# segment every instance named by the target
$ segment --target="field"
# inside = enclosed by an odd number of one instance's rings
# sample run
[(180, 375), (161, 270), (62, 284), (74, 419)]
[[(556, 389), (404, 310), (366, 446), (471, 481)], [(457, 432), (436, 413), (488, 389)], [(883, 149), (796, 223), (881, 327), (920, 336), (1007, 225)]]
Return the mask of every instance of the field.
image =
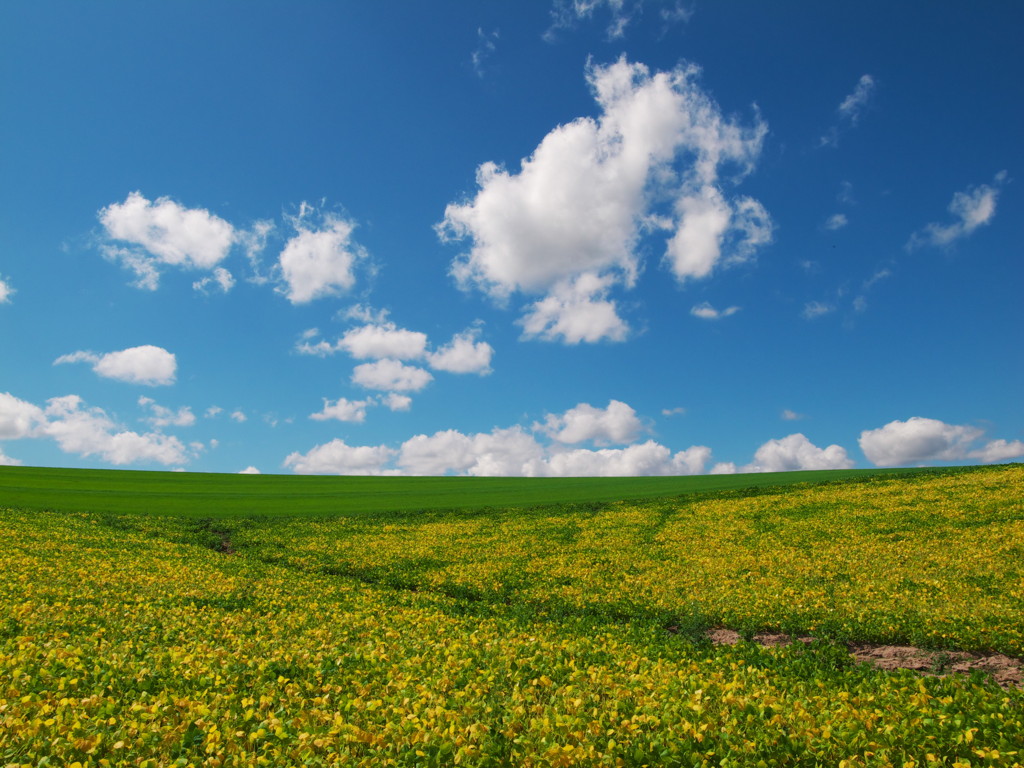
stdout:
[[(0, 589), (0, 766), (422, 765), (513, 766), (1008, 766), (1024, 764), (1024, 691), (983, 674), (948, 674), (955, 651), (1024, 657), (1024, 466), (935, 471), (790, 476), (617, 481), (460, 483), (455, 479), (242, 478), (12, 469), (0, 471), (0, 513), (4, 535)], [(929, 674), (878, 670), (851, 657), (850, 644), (912, 645), (940, 652)], [(769, 648), (751, 640), (764, 631), (807, 640)], [(744, 639), (734, 645), (715, 645), (707, 634), (712, 629), (734, 629)]]

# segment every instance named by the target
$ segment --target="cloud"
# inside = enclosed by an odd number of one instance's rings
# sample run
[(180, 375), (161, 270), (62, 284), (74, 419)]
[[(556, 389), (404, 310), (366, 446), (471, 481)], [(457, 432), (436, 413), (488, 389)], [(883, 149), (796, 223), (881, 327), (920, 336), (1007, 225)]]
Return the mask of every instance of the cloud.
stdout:
[(0, 440), (17, 439), (33, 436), (41, 425), (45, 423), (45, 418), (43, 410), (34, 404), (20, 399), (4, 391), (0, 396)]
[(204, 413), (205, 418), (214, 418), (224, 411), (222, 407), (216, 406), (210, 406)]
[(780, 419), (790, 421), (806, 419), (805, 415), (796, 412), (789, 409), (784, 409), (780, 415)]
[[(465, 434), (452, 429), (413, 436), (396, 449), (383, 445), (352, 447), (339, 440), (315, 447), (305, 454), (292, 453), (284, 464), (298, 472), (352, 474), (448, 475), (541, 477), (548, 476), (605, 476), (695, 474), (701, 472), (710, 458), (710, 448), (696, 446), (675, 453), (651, 440), (621, 448), (584, 449), (566, 447), (569, 441), (617, 442), (633, 438), (643, 427), (629, 405), (612, 400), (607, 409), (596, 409), (582, 404), (558, 417), (549, 417), (547, 425), (534, 426), (534, 433), (518, 425), (506, 428), (496, 428), (487, 433)], [(537, 434), (554, 438), (546, 445), (538, 441)]]
[(421, 390), (433, 380), (433, 376), (426, 370), (413, 366), (406, 365), (397, 360), (387, 358), (371, 363), (366, 363), (356, 366), (351, 377), (353, 383), (368, 389), (400, 392)]
[(857, 123), (863, 110), (869, 102), (875, 88), (875, 81), (870, 75), (864, 74), (858, 81), (853, 92), (847, 96), (839, 106), (838, 111), (841, 116), (852, 124)]
[(379, 325), (387, 323), (390, 312), (386, 309), (375, 309), (367, 305), (361, 304), (355, 304), (337, 313), (337, 318), (343, 320), (350, 320), (367, 324), (374, 324)]
[(771, 242), (773, 226), (767, 212), (760, 203), (749, 198), (741, 198), (734, 206), (730, 206), (716, 187), (707, 185), (694, 193), (682, 196), (677, 202), (678, 226), (667, 247), (666, 260), (679, 281), (706, 278), (723, 259), (723, 248), (731, 243), (729, 263), (736, 263), (746, 260), (761, 246)]
[(959, 239), (965, 238), (979, 227), (990, 223), (996, 213), (996, 205), (1001, 186), (1008, 175), (1003, 171), (996, 175), (993, 186), (984, 184), (955, 193), (948, 209), (956, 220), (950, 224), (930, 223), (920, 230), (912, 234), (906, 245), (907, 251), (927, 246), (944, 247)]
[[(304, 332), (295, 348), (298, 353), (323, 357), (345, 351), (354, 359), (369, 359), (379, 361), (379, 365), (357, 366), (358, 383), (377, 389), (383, 388), (379, 383), (381, 374), (398, 375), (403, 382), (407, 380), (417, 385), (412, 389), (419, 389), (432, 379), (429, 373), (412, 366), (395, 367), (395, 361), (423, 361), (432, 369), (458, 374), (474, 373), (482, 376), (492, 372), (490, 365), (495, 351), (489, 343), (478, 340), (482, 330), (478, 324), (454, 335), (450, 341), (438, 349), (431, 351), (426, 334), (397, 327), (394, 323), (386, 320), (386, 312), (376, 315), (377, 321), (349, 329), (334, 343), (322, 339), (314, 340), (320, 331), (314, 328)], [(359, 311), (358, 319), (365, 319), (366, 315)], [(369, 381), (375, 382), (372, 386), (365, 384)]]
[(4, 278), (0, 277), (0, 304), (9, 303), (11, 298), (16, 291), (11, 286)]
[(247, 421), (247, 417), (245, 413), (240, 410), (235, 410), (229, 415), (231, 419), (239, 423), (243, 423)]
[(373, 404), (371, 400), (354, 401), (344, 398), (340, 398), (336, 401), (332, 402), (324, 397), (324, 406), (321, 411), (310, 415), (311, 420), (323, 421), (332, 419), (344, 422), (352, 422), (361, 423), (365, 421), (366, 411), (367, 406)]
[(533, 437), (519, 426), (506, 429), (496, 429), (491, 432), (467, 436), (453, 430), (436, 433), (432, 436), (418, 435), (403, 443), (398, 461), (403, 473), (417, 475), (438, 475), (450, 472), (474, 476), (538, 476), (543, 474), (542, 456), (543, 450)]
[[(624, 37), (626, 29), (632, 20), (643, 11), (644, 0), (555, 0), (551, 14), (552, 20), (551, 26), (544, 34), (544, 39), (550, 42), (554, 41), (558, 30), (574, 28), (580, 21), (591, 19), (598, 9), (606, 9), (610, 17), (606, 32), (609, 39), (619, 39)], [(661, 9), (660, 18), (667, 24), (686, 22), (691, 18), (693, 11), (677, 0), (671, 7)]]
[(824, 225), (825, 230), (834, 231), (840, 229), (848, 225), (848, 219), (846, 215), (841, 213), (836, 213), (828, 218)]
[(292, 304), (308, 303), (314, 299), (342, 295), (354, 287), (356, 266), (367, 259), (366, 251), (351, 239), (356, 224), (335, 213), (320, 213), (305, 202), (300, 205), (298, 215), (287, 217), (296, 234), (287, 241), (278, 259), (278, 268), (284, 284), (280, 289)]
[(586, 403), (581, 403), (560, 415), (548, 415), (542, 428), (543, 432), (560, 443), (573, 444), (589, 441), (602, 445), (630, 443), (646, 429), (635, 410), (627, 404), (613, 399), (605, 409), (596, 408)]
[(288, 455), (284, 462), (284, 466), (300, 474), (374, 475), (396, 474), (385, 467), (397, 453), (392, 449), (382, 446), (348, 446), (342, 439), (335, 439), (328, 443), (316, 446), (305, 454), (294, 452)]
[(550, 132), (514, 174), (490, 161), (477, 168), (478, 192), (470, 201), (449, 204), (436, 231), (444, 241), (470, 240), (470, 250), (455, 259), (451, 272), (461, 288), (481, 290), (499, 302), (519, 293), (542, 295), (522, 320), (525, 337), (574, 342), (624, 338), (628, 328), (609, 296), (613, 286), (632, 287), (641, 268), (640, 241), (643, 235), (660, 232), (665, 236), (665, 262), (680, 281), (709, 275), (716, 266), (743, 261), (772, 239), (772, 224), (762, 204), (750, 198), (727, 199), (718, 180), (721, 167), (733, 166), (735, 181), (752, 169), (768, 127), (759, 120), (749, 128), (724, 118), (717, 106), (697, 84), (698, 68), (688, 65), (652, 74), (646, 66), (621, 59), (607, 66), (587, 65), (587, 79), (601, 112), (598, 118), (581, 117)]
[(189, 406), (181, 407), (176, 411), (158, 404), (152, 399), (145, 397), (141, 397), (137, 400), (139, 406), (150, 411), (151, 416), (142, 419), (156, 428), (174, 426), (180, 427), (191, 426), (197, 421)]
[(1019, 440), (1009, 441), (998, 439), (989, 442), (980, 449), (972, 451), (968, 454), (969, 458), (976, 459), (984, 463), (989, 463), (1024, 457), (1024, 442)]
[(175, 355), (160, 347), (149, 345), (143, 345), (100, 355), (89, 351), (80, 351), (60, 356), (54, 361), (54, 365), (69, 363), (84, 362), (92, 364), (93, 371), (99, 376), (126, 382), (151, 386), (174, 384), (177, 365)]
[(896, 466), (913, 465), (939, 461), (960, 461), (968, 459), (976, 459), (984, 462), (997, 461), (1024, 456), (1024, 443), (1018, 441), (992, 440), (976, 450), (971, 447), (985, 434), (982, 429), (965, 425), (951, 425), (938, 420), (920, 417), (912, 417), (905, 421), (895, 420), (878, 429), (866, 430), (860, 434), (859, 444), (866, 457), (877, 466)]
[(402, 360), (417, 359), (424, 357), (427, 344), (427, 334), (397, 328), (393, 322), (381, 324), (371, 324), (348, 330), (338, 342), (337, 347), (357, 359), (375, 359), (390, 358)]
[(260, 470), (254, 466), (250, 465), (244, 469), (239, 471), (238, 474), (261, 474)]
[(153, 462), (165, 465), (180, 465), (188, 462), (192, 454), (177, 437), (155, 432), (142, 434), (122, 429), (100, 408), (88, 408), (78, 395), (69, 395), (48, 400), (45, 412), (48, 421), (38, 430), (38, 435), (52, 437), (62, 451), (86, 457), (96, 455), (117, 466), (139, 462)]
[(495, 350), (488, 342), (477, 341), (481, 330), (477, 327), (473, 327), (455, 335), (449, 343), (427, 356), (428, 363), (432, 369), (459, 374), (471, 373), (485, 375), (492, 372), (490, 365)]
[(226, 293), (230, 291), (235, 283), (234, 278), (228, 270), (222, 267), (218, 267), (214, 269), (213, 274), (193, 283), (193, 289), (204, 293), (208, 293), (212, 287), (219, 288), (220, 292)]
[(537, 338), (552, 341), (561, 340), (568, 344), (577, 344), (583, 341), (593, 343), (602, 340), (623, 341), (629, 333), (629, 325), (619, 317), (616, 303), (606, 297), (615, 280), (610, 276), (585, 273), (574, 279), (561, 282), (552, 287), (547, 296), (533, 304), (518, 322), (524, 328), (522, 337), (526, 339)]
[(267, 220), (257, 220), (249, 230), (242, 230), (236, 231), (236, 239), (241, 245), (250, 264), (251, 274), (248, 278), (248, 282), (258, 285), (264, 285), (272, 281), (271, 275), (263, 273), (262, 254), (266, 248), (270, 237), (276, 228), (274, 222)]
[(496, 49), (496, 42), (499, 38), (499, 29), (489, 33), (485, 33), (482, 28), (477, 28), (477, 37), (478, 43), (477, 47), (473, 52), (471, 58), (473, 68), (478, 77), (483, 78), (485, 73), (484, 62), (493, 54)]
[(684, 407), (674, 407), (670, 408), (662, 409), (661, 414), (666, 417), (669, 417), (679, 415), (684, 415), (688, 410)]
[(838, 445), (831, 445), (823, 449), (819, 448), (813, 444), (802, 434), (796, 433), (780, 439), (771, 439), (758, 448), (751, 463), (741, 468), (740, 472), (779, 472), (805, 470), (850, 469), (855, 463), (849, 458), (845, 449)]
[(350, 329), (333, 344), (323, 340), (311, 342), (318, 332), (315, 328), (302, 333), (302, 340), (295, 348), (299, 353), (324, 357), (340, 352), (346, 352), (355, 359), (379, 359), (388, 358), (404, 360), (417, 360), (425, 357), (428, 343), (426, 334), (399, 328), (393, 322), (381, 321)]
[(669, 449), (651, 440), (621, 449), (605, 449), (595, 450), (577, 449), (553, 455), (548, 462), (548, 475), (561, 477), (576, 476), (639, 476), (662, 475), (687, 475), (700, 474), (711, 455), (710, 449), (703, 446), (695, 446), (673, 455)]
[(0, 466), (20, 466), (24, 463), (22, 461), (6, 455), (0, 446)]
[(157, 287), (161, 266), (175, 266), (187, 269), (213, 270), (227, 256), (237, 236), (231, 224), (204, 209), (189, 209), (165, 196), (150, 201), (137, 191), (129, 194), (123, 203), (114, 203), (100, 210), (98, 216), (106, 237), (114, 242), (127, 243), (127, 247), (108, 244), (102, 247), (105, 256), (136, 273), (136, 286), (153, 290)]
[(380, 397), (380, 402), (393, 412), (410, 410), (412, 399), (408, 396), (402, 395), (392, 392)]
[(839, 123), (831, 127), (826, 134), (822, 136), (819, 142), (820, 146), (837, 146), (840, 131), (857, 125), (864, 110), (870, 102), (877, 84), (871, 75), (866, 74), (861, 76), (852, 92), (844, 98), (837, 109)]
[(691, 315), (702, 319), (711, 320), (721, 319), (732, 315), (740, 311), (740, 307), (736, 306), (732, 306), (720, 311), (716, 309), (708, 302), (704, 302), (691, 308)]
[(834, 311), (836, 306), (817, 301), (814, 301), (806, 303), (801, 313), (801, 317), (808, 320), (812, 320)]
[[(196, 452), (195, 446), (190, 452), (178, 438), (156, 431), (142, 434), (125, 429), (119, 425), (100, 408), (89, 408), (77, 394), (49, 399), (45, 409), (6, 393), (0, 393), (0, 440), (31, 438), (52, 438), (63, 452), (87, 457), (97, 455), (116, 466), (139, 462), (153, 462), (165, 465), (178, 465), (187, 463)], [(139, 405), (152, 408), (157, 414), (160, 407), (147, 398), (142, 398)], [(174, 419), (169, 419), (167, 424), (188, 421), (187, 416), (179, 412)], [(159, 421), (161, 416), (155, 415), (154, 420)]]

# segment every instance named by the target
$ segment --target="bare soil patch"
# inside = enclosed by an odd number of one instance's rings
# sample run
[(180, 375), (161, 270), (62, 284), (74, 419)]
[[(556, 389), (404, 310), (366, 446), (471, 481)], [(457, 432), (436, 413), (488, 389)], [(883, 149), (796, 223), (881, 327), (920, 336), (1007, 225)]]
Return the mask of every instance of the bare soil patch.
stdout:
[[(1021, 686), (1024, 682), (1024, 664), (1019, 660), (1000, 654), (985, 655), (959, 651), (933, 651), (911, 646), (900, 646), (869, 644), (849, 644), (850, 653), (857, 661), (867, 663), (881, 670), (908, 669), (925, 675), (944, 676), (951, 674), (969, 674), (974, 671), (980, 671), (991, 676), (997, 684), (1005, 688)], [(793, 637), (784, 634), (770, 633), (760, 633), (753, 636), (753, 642), (766, 647), (788, 646), (793, 642), (811, 643), (815, 638), (808, 636)], [(715, 645), (732, 645), (740, 642), (741, 634), (732, 629), (719, 628), (707, 631), (706, 635)]]

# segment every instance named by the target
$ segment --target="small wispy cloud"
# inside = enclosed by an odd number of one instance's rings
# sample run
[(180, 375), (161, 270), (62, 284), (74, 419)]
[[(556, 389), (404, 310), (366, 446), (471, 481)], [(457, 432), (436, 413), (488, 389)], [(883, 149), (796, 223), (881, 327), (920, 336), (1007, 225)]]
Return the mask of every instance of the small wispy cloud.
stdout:
[[(630, 23), (643, 12), (645, 0), (556, 0), (551, 12), (552, 23), (543, 36), (546, 41), (553, 42), (556, 31), (573, 28), (580, 22), (592, 18), (599, 10), (606, 9), (610, 18), (606, 31), (608, 38), (614, 40), (623, 38)], [(681, 0), (670, 2), (654, 0), (646, 0), (649, 5), (663, 5), (658, 14), (665, 26), (688, 22), (694, 13), (693, 8)]]
[(813, 301), (805, 304), (801, 314), (804, 319), (811, 320), (832, 312), (835, 310), (835, 306), (833, 305), (818, 301)]
[(833, 231), (838, 230), (848, 225), (848, 219), (846, 215), (841, 213), (837, 213), (829, 217), (825, 222), (824, 227), (826, 230)]
[(803, 414), (801, 414), (789, 409), (785, 409), (781, 412), (780, 417), (782, 420), (791, 421), (801, 420), (807, 417)]
[(840, 133), (859, 124), (861, 116), (871, 101), (876, 85), (874, 78), (868, 74), (864, 74), (859, 79), (853, 91), (847, 95), (837, 108), (839, 119), (819, 140), (819, 146), (837, 146)]
[(840, 115), (854, 125), (858, 122), (862, 112), (869, 102), (875, 88), (875, 81), (870, 75), (866, 74), (861, 76), (853, 92), (847, 96), (838, 108)]
[(498, 28), (491, 32), (486, 32), (481, 28), (477, 28), (477, 46), (471, 55), (471, 62), (474, 71), (479, 78), (483, 78), (485, 74), (485, 62), (492, 56), (496, 49), (496, 44), (500, 36)]
[(948, 209), (955, 219), (950, 224), (931, 223), (911, 235), (906, 245), (907, 251), (926, 246), (945, 247), (957, 240), (966, 237), (979, 227), (990, 223), (996, 212), (996, 204), (1001, 187), (1008, 177), (1005, 169), (996, 175), (992, 185), (985, 184), (969, 187), (965, 191), (955, 193)]
[(716, 310), (708, 301), (692, 307), (690, 314), (696, 317), (707, 320), (716, 320), (728, 317), (740, 311), (741, 308), (737, 306), (731, 306), (723, 310)]

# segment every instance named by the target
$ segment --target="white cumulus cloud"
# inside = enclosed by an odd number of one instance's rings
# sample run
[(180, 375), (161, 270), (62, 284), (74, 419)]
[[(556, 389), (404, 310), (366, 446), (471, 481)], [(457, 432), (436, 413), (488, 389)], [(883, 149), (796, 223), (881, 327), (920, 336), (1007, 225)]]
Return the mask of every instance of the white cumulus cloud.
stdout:
[(422, 359), (426, 353), (427, 335), (423, 333), (399, 328), (392, 322), (376, 324), (369, 324), (346, 331), (337, 344), (337, 348), (343, 350), (355, 359), (374, 359), (391, 358), (401, 360)]
[(952, 425), (935, 419), (920, 417), (912, 417), (905, 421), (895, 420), (877, 429), (863, 431), (858, 442), (866, 457), (877, 466), (896, 466), (913, 465), (939, 461), (959, 461), (967, 459), (977, 459), (984, 462), (998, 461), (1024, 456), (1024, 444), (1020, 441), (993, 440), (978, 448), (971, 448), (985, 434), (982, 429), (967, 425)]
[(969, 452), (967, 457), (979, 460), (984, 463), (991, 463), (1024, 457), (1024, 441), (1019, 440), (1009, 441), (1002, 439), (988, 441), (982, 448)]
[(979, 227), (990, 223), (996, 213), (996, 205), (1001, 185), (1006, 180), (1006, 172), (1002, 171), (995, 177), (994, 186), (982, 184), (954, 194), (948, 209), (955, 219), (950, 224), (931, 223), (911, 235), (906, 247), (910, 250), (925, 246), (947, 246), (956, 240), (966, 237)]
[(542, 428), (545, 433), (560, 443), (573, 444), (589, 441), (602, 445), (630, 443), (646, 430), (644, 425), (632, 407), (625, 403), (612, 399), (604, 409), (594, 407), (586, 403), (581, 403), (560, 415), (548, 415)]
[(486, 342), (477, 340), (480, 334), (479, 328), (471, 328), (455, 335), (449, 343), (428, 355), (427, 359), (431, 368), (452, 373), (485, 375), (491, 373), (491, 361), (494, 354), (494, 348)]
[(238, 474), (261, 474), (260, 470), (254, 466), (250, 465), (244, 469), (239, 471)]
[(294, 452), (288, 455), (284, 462), (284, 466), (300, 474), (374, 475), (396, 474), (386, 468), (397, 452), (385, 446), (350, 446), (340, 439), (334, 439), (328, 443), (316, 446), (305, 454)]
[(11, 298), (15, 292), (10, 283), (0, 276), (0, 304), (9, 303)]
[(39, 434), (53, 438), (62, 451), (86, 457), (96, 455), (115, 465), (123, 465), (138, 462), (153, 462), (165, 465), (179, 465), (189, 462), (191, 453), (177, 437), (156, 432), (142, 434), (120, 428), (101, 408), (88, 408), (78, 395), (69, 395), (48, 400), (45, 412), (47, 419)]
[(143, 345), (103, 354), (98, 354), (88, 351), (80, 351), (60, 356), (54, 361), (54, 365), (79, 362), (91, 363), (94, 373), (100, 376), (130, 383), (152, 386), (173, 384), (175, 380), (177, 364), (175, 355), (163, 348), (151, 345)]
[(144, 418), (143, 420), (155, 427), (176, 426), (180, 427), (191, 426), (195, 423), (196, 417), (188, 406), (180, 407), (177, 411), (160, 405), (150, 398), (140, 397), (137, 404), (150, 412), (150, 416)]
[(278, 265), (284, 284), (281, 290), (292, 304), (307, 303), (318, 298), (343, 295), (355, 285), (355, 271), (358, 264), (367, 258), (365, 250), (351, 239), (355, 223), (337, 214), (327, 213), (320, 215), (313, 207), (303, 202), (297, 215), (288, 218), (296, 232), (287, 242), (279, 257)]
[(543, 295), (522, 321), (527, 337), (574, 342), (623, 338), (627, 329), (608, 293), (613, 286), (632, 287), (641, 267), (639, 240), (651, 230), (666, 232), (666, 262), (679, 280), (707, 276), (719, 264), (743, 260), (772, 239), (772, 222), (761, 204), (750, 198), (728, 199), (718, 178), (723, 165), (738, 168), (737, 178), (752, 169), (767, 129), (762, 121), (746, 128), (723, 117), (718, 107), (697, 84), (698, 69), (690, 65), (652, 74), (646, 66), (622, 59), (607, 66), (588, 66), (587, 78), (600, 109), (599, 118), (582, 117), (552, 130), (514, 174), (489, 161), (477, 169), (478, 194), (470, 201), (449, 204), (437, 232), (446, 240), (470, 239), (470, 251), (455, 260), (451, 271), (462, 288), (475, 287), (502, 301), (518, 292)]
[(411, 397), (392, 392), (381, 397), (381, 403), (393, 412), (410, 410), (412, 401)]
[(372, 401), (367, 400), (355, 401), (342, 397), (333, 402), (325, 398), (323, 409), (319, 412), (310, 415), (311, 419), (319, 421), (332, 420), (361, 423), (365, 421), (367, 405), (372, 405)]
[(562, 281), (553, 286), (547, 295), (530, 306), (518, 323), (523, 327), (523, 339), (538, 338), (551, 341), (561, 340), (568, 344), (592, 343), (605, 339), (612, 341), (623, 341), (629, 333), (629, 325), (619, 316), (616, 301), (608, 299), (608, 293), (614, 283), (613, 276), (584, 273), (574, 279)]
[(165, 196), (151, 202), (138, 191), (129, 194), (123, 203), (114, 203), (100, 210), (98, 216), (107, 239), (128, 245), (109, 245), (103, 249), (107, 256), (135, 272), (138, 287), (155, 289), (159, 279), (159, 266), (166, 265), (192, 269), (213, 270), (228, 254), (237, 236), (231, 224), (204, 209), (189, 209)]
[(45, 423), (45, 417), (42, 409), (32, 403), (20, 399), (8, 393), (0, 393), (0, 440), (19, 439), (32, 436), (41, 425)]
[(743, 472), (779, 472), (803, 470), (849, 469), (854, 466), (845, 449), (834, 444), (822, 449), (810, 442), (807, 437), (800, 433), (795, 433), (783, 438), (769, 440), (757, 449), (752, 462), (739, 470)]
[(403, 443), (398, 461), (403, 473), (415, 475), (442, 475), (450, 472), (475, 476), (537, 476), (543, 474), (543, 449), (532, 436), (519, 426), (506, 429), (496, 429), (489, 433), (465, 435), (454, 430), (439, 432), (431, 436), (417, 435)]
[(387, 358), (370, 363), (365, 363), (355, 367), (351, 377), (353, 383), (368, 389), (390, 392), (418, 391), (422, 389), (433, 380), (433, 376), (427, 371), (419, 367), (407, 365), (398, 360)]
[(547, 473), (551, 476), (639, 476), (662, 475), (690, 475), (702, 473), (712, 451), (704, 446), (697, 446), (672, 454), (668, 448), (649, 439), (646, 443), (632, 445), (619, 449), (603, 449), (595, 450), (579, 449), (553, 454), (547, 464)]
[(0, 466), (21, 466), (23, 462), (17, 459), (6, 455), (0, 446)]

